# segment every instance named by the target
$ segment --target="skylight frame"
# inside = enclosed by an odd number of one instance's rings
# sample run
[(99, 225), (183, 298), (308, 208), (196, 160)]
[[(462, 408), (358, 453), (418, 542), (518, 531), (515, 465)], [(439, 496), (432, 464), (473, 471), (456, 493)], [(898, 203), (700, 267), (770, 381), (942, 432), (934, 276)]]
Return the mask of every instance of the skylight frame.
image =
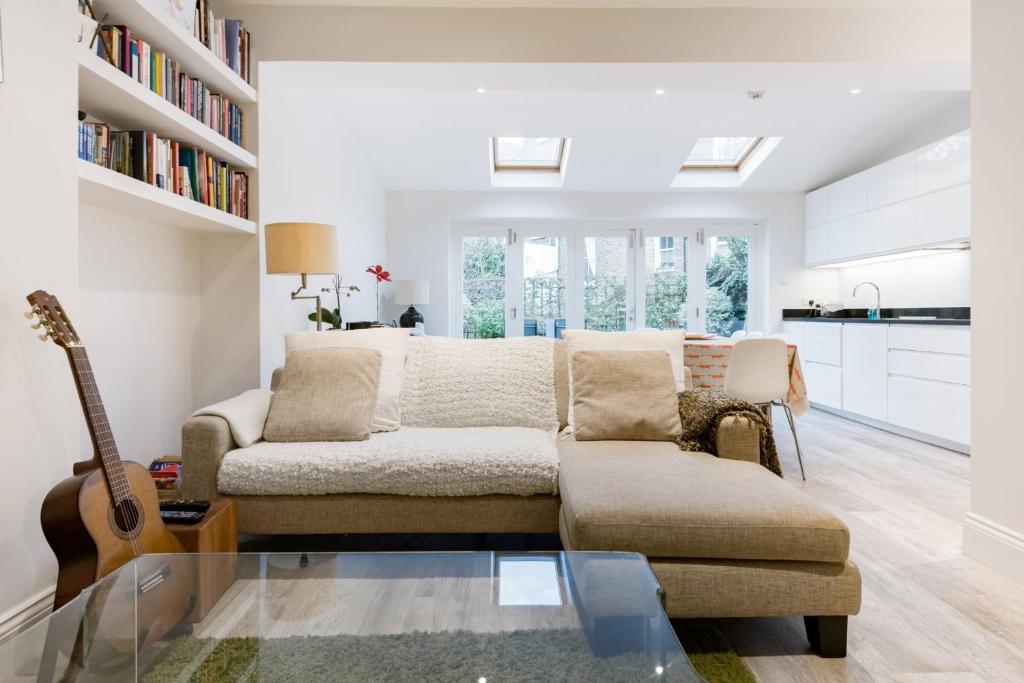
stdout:
[[(568, 139), (564, 137), (557, 137), (558, 143), (556, 158), (550, 164), (528, 163), (503, 163), (499, 161), (498, 146), (500, 139), (514, 136), (495, 136), (490, 138), (494, 173), (518, 172), (541, 173), (562, 173), (565, 159)], [(523, 139), (531, 139), (525, 135)]]
[[(755, 136), (750, 138), (752, 141), (736, 160), (734, 163), (728, 161), (720, 163), (709, 162), (689, 163), (684, 160), (679, 170), (680, 173), (689, 172), (725, 172), (738, 173), (750, 158), (762, 145), (767, 138), (764, 136)], [(711, 139), (725, 136), (709, 136)], [(709, 138), (698, 138), (698, 144), (701, 140)]]

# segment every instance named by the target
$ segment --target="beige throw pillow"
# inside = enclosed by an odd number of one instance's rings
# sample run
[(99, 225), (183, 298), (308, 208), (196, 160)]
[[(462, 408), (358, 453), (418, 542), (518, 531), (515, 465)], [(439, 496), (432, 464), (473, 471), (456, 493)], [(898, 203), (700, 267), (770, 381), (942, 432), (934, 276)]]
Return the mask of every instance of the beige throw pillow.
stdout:
[(676, 389), (669, 354), (664, 351), (578, 351), (571, 357), (575, 439), (580, 441), (597, 440), (673, 441), (682, 434)]
[(382, 356), (380, 387), (371, 432), (395, 431), (401, 427), (400, 400), (404, 378), (407, 352), (411, 337), (408, 329), (386, 327), (347, 331), (298, 332), (285, 335), (287, 354), (303, 348), (361, 348), (378, 350)]
[(668, 353), (671, 363), (671, 374), (675, 381), (677, 392), (686, 390), (686, 373), (684, 359), (685, 330), (662, 331), (652, 330), (645, 330), (626, 332), (610, 332), (574, 329), (565, 331), (563, 335), (566, 342), (569, 362), (569, 385), (570, 389), (568, 423), (567, 431), (574, 429), (574, 400), (572, 394), (572, 357), (576, 352), (585, 350), (598, 351), (663, 351)]
[(356, 441), (368, 439), (378, 395), (383, 355), (378, 350), (351, 348), (317, 348), (295, 350), (288, 354), (280, 378), (279, 386), (272, 399), (263, 436), (266, 441), (276, 442)]

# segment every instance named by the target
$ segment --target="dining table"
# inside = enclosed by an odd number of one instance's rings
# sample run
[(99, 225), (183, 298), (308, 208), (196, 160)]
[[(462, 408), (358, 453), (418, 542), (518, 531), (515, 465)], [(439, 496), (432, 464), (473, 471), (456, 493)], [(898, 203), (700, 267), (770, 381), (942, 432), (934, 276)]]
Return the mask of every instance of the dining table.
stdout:
[[(716, 337), (708, 339), (686, 339), (684, 347), (684, 361), (691, 373), (693, 389), (721, 388), (724, 386), (726, 372), (733, 347), (738, 340), (724, 337)], [(787, 342), (789, 377), (789, 386), (787, 402), (795, 415), (802, 415), (810, 409), (806, 386), (797, 347)]]

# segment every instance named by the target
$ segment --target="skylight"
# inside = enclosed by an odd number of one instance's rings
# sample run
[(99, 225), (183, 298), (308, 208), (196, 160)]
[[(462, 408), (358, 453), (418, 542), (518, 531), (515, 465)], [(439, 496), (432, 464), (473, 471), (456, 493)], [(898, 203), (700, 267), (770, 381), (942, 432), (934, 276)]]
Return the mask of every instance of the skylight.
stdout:
[(706, 171), (713, 170), (738, 171), (743, 164), (758, 147), (765, 138), (759, 137), (704, 137), (699, 139), (682, 165), (681, 171)]
[(494, 167), (494, 171), (543, 171), (558, 172), (562, 168), (566, 138), (516, 137), (492, 137)]

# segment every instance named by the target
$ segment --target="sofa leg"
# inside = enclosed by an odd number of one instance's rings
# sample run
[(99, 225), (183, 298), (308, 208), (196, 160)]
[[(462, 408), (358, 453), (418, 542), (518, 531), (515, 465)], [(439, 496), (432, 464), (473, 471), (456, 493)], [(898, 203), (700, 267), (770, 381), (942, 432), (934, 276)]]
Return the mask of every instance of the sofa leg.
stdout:
[(847, 655), (847, 636), (848, 616), (805, 616), (804, 618), (808, 639), (813, 649), (823, 658), (841, 658)]

